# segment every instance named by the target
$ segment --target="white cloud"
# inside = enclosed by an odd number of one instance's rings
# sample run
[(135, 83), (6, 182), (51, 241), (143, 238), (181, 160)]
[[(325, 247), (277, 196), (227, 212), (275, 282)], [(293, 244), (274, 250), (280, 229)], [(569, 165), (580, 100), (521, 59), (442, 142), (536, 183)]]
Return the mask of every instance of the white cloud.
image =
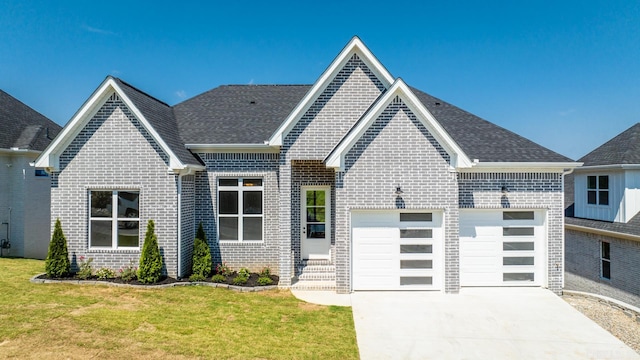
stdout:
[(254, 84), (254, 80), (252, 77), (248, 83), (248, 85), (253, 85)]
[(87, 25), (83, 25), (82, 28), (89, 32), (105, 35), (115, 35), (117, 34), (113, 32), (108, 30), (92, 27)]
[(183, 90), (179, 90), (175, 92), (175, 95), (181, 99), (185, 99), (187, 96), (186, 92)]

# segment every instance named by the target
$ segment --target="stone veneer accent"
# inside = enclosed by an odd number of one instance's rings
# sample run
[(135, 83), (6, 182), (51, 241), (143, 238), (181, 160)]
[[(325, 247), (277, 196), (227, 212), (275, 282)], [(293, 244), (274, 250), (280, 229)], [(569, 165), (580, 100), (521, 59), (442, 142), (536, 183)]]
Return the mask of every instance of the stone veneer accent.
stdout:
[[(572, 230), (565, 230), (565, 259), (566, 263), (565, 282), (565, 289), (588, 292), (613, 298), (640, 308), (640, 242)], [(611, 279), (605, 279), (601, 277), (600, 245), (602, 241), (610, 242), (611, 274)]]
[[(164, 263), (163, 273), (177, 277), (177, 176), (167, 172), (168, 157), (139, 121), (117, 95), (113, 93), (60, 156), (60, 170), (51, 174), (52, 188), (51, 227), (59, 217), (66, 237), (73, 267), (77, 269), (80, 256), (94, 259), (93, 268), (107, 267), (116, 270), (133, 262), (137, 267), (148, 220), (154, 220), (157, 237)], [(123, 250), (99, 249), (89, 249), (89, 208), (89, 193), (91, 189), (116, 190), (140, 190), (140, 249)]]
[[(547, 209), (547, 280), (548, 288), (559, 295), (562, 291), (563, 273), (563, 229), (564, 225), (563, 208), (563, 177), (561, 173), (459, 173), (458, 177), (459, 189), (459, 209), (506, 209), (510, 208), (529, 209)], [(505, 195), (501, 192), (503, 185), (509, 190)]]
[[(276, 274), (281, 272), (278, 255), (280, 251), (279, 232), (279, 198), (278, 175), (278, 153), (199, 153), (198, 155), (204, 162), (206, 166), (206, 172), (198, 172), (195, 181), (196, 194), (195, 199), (195, 226), (202, 222), (213, 257), (214, 263), (219, 263), (223, 261), (236, 270), (241, 267), (246, 267), (253, 271), (258, 271), (267, 266)], [(262, 242), (218, 242), (217, 211), (218, 207), (217, 198), (217, 180), (221, 177), (263, 178), (263, 214), (264, 238)]]
[[(337, 173), (336, 180), (336, 252), (337, 292), (344, 293), (351, 291), (351, 265), (350, 212), (355, 209), (374, 209), (387, 210), (410, 209), (429, 209), (440, 210), (444, 212), (446, 273), (444, 279), (446, 292), (458, 292), (458, 253), (458, 211), (456, 175), (450, 168), (450, 157), (428, 130), (416, 117), (401, 99), (396, 97), (357, 142), (345, 156), (345, 172)], [(401, 186), (404, 193), (400, 198), (395, 193), (396, 186)]]

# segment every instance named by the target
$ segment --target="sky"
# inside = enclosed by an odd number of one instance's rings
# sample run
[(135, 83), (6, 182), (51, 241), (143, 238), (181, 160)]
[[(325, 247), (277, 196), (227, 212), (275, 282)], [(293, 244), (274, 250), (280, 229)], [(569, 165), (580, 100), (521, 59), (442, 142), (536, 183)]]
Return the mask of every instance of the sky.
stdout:
[(117, 77), (167, 103), (173, 105), (223, 84), (313, 84), (353, 36), (357, 34), (391, 74), (420, 89), (575, 160), (640, 121), (640, 1), (542, 1), (367, 1), (363, 2), (333, 1), (131, 1), (0, 1), (0, 88), (59, 124), (66, 124), (108, 74)]

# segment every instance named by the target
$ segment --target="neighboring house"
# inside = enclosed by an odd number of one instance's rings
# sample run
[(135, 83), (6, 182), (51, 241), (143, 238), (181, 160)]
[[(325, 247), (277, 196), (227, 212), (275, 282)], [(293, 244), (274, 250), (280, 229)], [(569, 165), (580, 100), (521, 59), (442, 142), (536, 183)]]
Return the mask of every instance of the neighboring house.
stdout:
[(566, 189), (565, 247), (566, 273), (565, 289), (584, 291), (608, 296), (636, 306), (640, 308), (640, 123), (638, 123), (578, 160), (585, 165), (567, 178)]
[(578, 163), (414, 88), (390, 74), (357, 37), (352, 39), (313, 85), (251, 85), (221, 86), (171, 107), (115, 77), (107, 77), (36, 163), (48, 169), (52, 177), (52, 220), (60, 217), (72, 257), (93, 257), (95, 266), (119, 267), (138, 260), (147, 221), (153, 218), (168, 275), (183, 277), (189, 274), (195, 226), (202, 221), (215, 261), (256, 270), (268, 265), (280, 278), (280, 285), (311, 289), (334, 289), (342, 293), (358, 290), (439, 290), (454, 293), (462, 286), (543, 286), (560, 293), (563, 281), (563, 173)]
[(60, 131), (61, 127), (0, 89), (0, 256), (10, 256), (42, 259), (46, 257), (50, 235), (50, 177), (43, 169), (36, 169), (30, 165)]

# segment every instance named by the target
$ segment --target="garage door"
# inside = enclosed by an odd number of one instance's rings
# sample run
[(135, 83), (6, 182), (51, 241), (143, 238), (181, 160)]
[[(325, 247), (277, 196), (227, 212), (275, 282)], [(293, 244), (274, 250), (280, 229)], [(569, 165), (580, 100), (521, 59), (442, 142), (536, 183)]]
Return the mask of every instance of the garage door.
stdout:
[(383, 211), (353, 211), (351, 217), (353, 283), (353, 290), (440, 290), (443, 276), (441, 253), (443, 233), (442, 228), (442, 213), (433, 211), (413, 212)]
[(545, 210), (460, 210), (460, 286), (540, 286), (545, 284), (546, 243)]

